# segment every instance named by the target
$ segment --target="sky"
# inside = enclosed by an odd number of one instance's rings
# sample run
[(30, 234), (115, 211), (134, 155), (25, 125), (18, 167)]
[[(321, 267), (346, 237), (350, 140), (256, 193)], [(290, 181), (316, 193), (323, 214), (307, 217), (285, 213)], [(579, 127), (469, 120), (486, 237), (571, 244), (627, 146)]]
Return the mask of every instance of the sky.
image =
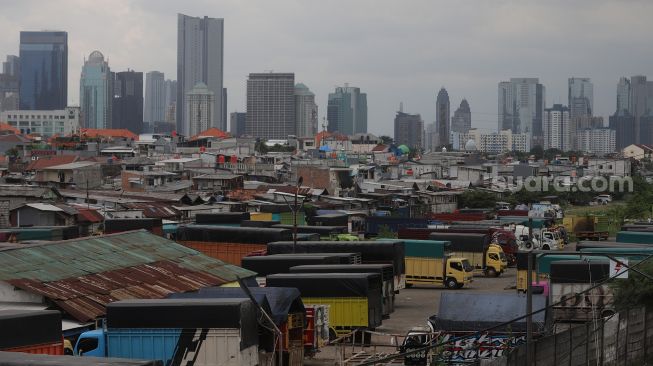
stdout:
[(572, 77), (590, 77), (594, 84), (594, 114), (606, 117), (615, 111), (616, 85), (620, 76), (646, 75), (653, 80), (653, 46), (651, 42), (653, 1), (614, 1), (592, 0), (565, 1), (433, 0), (207, 0), (200, 1), (142, 0), (115, 0), (104, 2), (85, 0), (0, 0), (0, 21), (3, 31), (0, 40), (0, 56), (18, 54), (20, 30), (63, 30), (68, 32), (69, 52), (68, 100), (71, 105), (79, 104), (79, 78), (83, 61), (93, 50), (102, 51), (112, 70), (163, 71), (167, 79), (176, 79), (177, 14), (225, 18), (224, 78), (228, 93), (228, 112), (245, 111), (246, 79), (250, 72), (295, 72), (295, 81), (306, 84), (316, 95), (320, 119), (325, 116), (328, 93), (347, 82), (367, 93), (369, 133), (393, 135), (393, 119), (401, 101), (405, 112), (421, 114), (426, 124), (435, 120), (435, 99), (440, 88), (445, 87), (450, 95), (452, 116), (463, 97), (467, 99), (472, 111), (472, 126), (491, 132), (497, 129), (497, 82), (514, 77), (538, 77), (546, 89), (546, 106), (567, 101), (567, 78)]

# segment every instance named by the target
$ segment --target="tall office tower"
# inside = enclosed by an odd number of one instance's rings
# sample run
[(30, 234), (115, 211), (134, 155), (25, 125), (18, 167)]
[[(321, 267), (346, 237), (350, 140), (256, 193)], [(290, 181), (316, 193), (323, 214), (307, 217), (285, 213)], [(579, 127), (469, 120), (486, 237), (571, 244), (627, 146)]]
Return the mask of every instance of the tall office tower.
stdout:
[(424, 129), (424, 122), (419, 114), (410, 114), (398, 111), (394, 120), (394, 141), (396, 145), (405, 145), (412, 149), (414, 148), (421, 149), (423, 146), (423, 142), (422, 137)]
[(627, 109), (623, 109), (618, 111), (613, 115), (609, 117), (609, 128), (616, 131), (616, 149), (620, 150), (627, 146), (635, 143), (635, 118)]
[(295, 95), (295, 107), (296, 111), (295, 115), (297, 130), (295, 134), (298, 137), (314, 137), (317, 133), (318, 125), (318, 107), (315, 101), (315, 94), (311, 92), (307, 86), (301, 83), (295, 85), (294, 93)]
[(164, 121), (170, 123), (175, 123), (176, 127), (176, 113), (177, 91), (177, 80), (166, 80), (164, 84), (165, 92), (165, 114)]
[(96, 50), (91, 53), (88, 59), (84, 61), (80, 79), (80, 102), (81, 114), (84, 127), (97, 129), (110, 128), (112, 121), (113, 85), (110, 68), (102, 53)]
[(544, 144), (544, 149), (558, 149), (564, 151), (569, 151), (572, 147), (570, 137), (570, 112), (568, 107), (558, 104), (554, 104), (552, 108), (545, 108), (543, 122)]
[(224, 20), (220, 18), (194, 17), (178, 14), (177, 63), (177, 99), (176, 114), (177, 132), (188, 136), (190, 125), (188, 118), (189, 114), (185, 110), (185, 94), (199, 82), (206, 84), (209, 90), (214, 93), (214, 105), (209, 126), (218, 128), (223, 131), (227, 131), (226, 120), (222, 119), (223, 114), (222, 110), (224, 101), (222, 97), (223, 93), (223, 63), (224, 41)]
[(191, 90), (187, 92), (185, 97), (186, 105), (185, 109), (187, 114), (186, 118), (189, 122), (189, 136), (194, 136), (212, 127), (211, 122), (213, 119), (215, 111), (215, 93), (209, 89), (207, 85), (199, 81)]
[(19, 85), (20, 91), (19, 102), (21, 110), (62, 110), (67, 106), (68, 56), (67, 32), (57, 31), (47, 31), (39, 32), (25, 31), (20, 33), (20, 80)]
[(2, 74), (8, 75), (11, 76), (18, 77), (20, 73), (20, 60), (18, 56), (12, 55), (8, 55), (6, 56), (6, 60), (7, 61), (3, 62), (2, 69)]
[(250, 73), (247, 82), (247, 92), (246, 133), (252, 137), (266, 139), (287, 139), (289, 135), (294, 135), (296, 130), (295, 116), (294, 73)]
[(641, 137), (642, 133), (642, 125), (641, 121), (642, 117), (653, 114), (653, 111), (649, 111), (653, 108), (653, 82), (647, 82), (646, 76), (632, 76), (630, 80), (630, 111), (635, 119), (635, 143), (645, 143)]
[(246, 124), (246, 113), (242, 112), (232, 112), (230, 115), (230, 134), (235, 137), (239, 137), (245, 134)]
[(343, 134), (351, 136), (357, 133), (367, 133), (367, 99), (366, 93), (361, 93), (359, 87), (351, 87), (347, 84), (343, 87), (336, 87), (335, 92), (328, 95), (328, 105), (327, 110), (328, 132), (339, 132)]
[(112, 124), (111, 128), (116, 129), (127, 129), (136, 134), (140, 134), (143, 129), (143, 72), (128, 71), (115, 73), (114, 86), (114, 100), (113, 98)]
[(577, 150), (595, 154), (607, 154), (615, 152), (616, 140), (616, 135), (615, 130), (608, 128), (589, 128), (587, 129), (583, 129), (578, 132)]
[(437, 139), (435, 142), (438, 147), (444, 147), (450, 145), (450, 102), (448, 94), (445, 88), (443, 86), (438, 93), (436, 101), (436, 119)]
[(223, 88), (222, 93), (222, 120), (225, 122), (223, 123), (225, 129), (221, 130), (225, 132), (227, 131), (227, 123), (228, 119), (227, 118), (227, 110), (228, 112), (227, 105), (228, 100), (227, 93), (227, 88)]
[(573, 77), (568, 79), (568, 104), (570, 111), (570, 117), (573, 119), (577, 117), (591, 115), (593, 114), (593, 85), (590, 78), (579, 78)]
[(603, 128), (604, 124), (603, 117), (596, 117), (585, 115), (587, 116), (579, 116), (571, 119), (570, 128), (570, 140), (572, 145), (571, 150), (578, 150), (583, 151), (580, 145), (578, 145), (580, 132), (587, 129), (598, 129)]
[(622, 111), (626, 111), (631, 112), (631, 87), (630, 80), (625, 77), (621, 77), (618, 82), (617, 89), (616, 112), (618, 113)]
[(160, 122), (165, 121), (166, 103), (166, 94), (164, 73), (157, 71), (153, 71), (146, 73), (145, 82), (145, 93), (143, 118), (144, 122), (151, 124), (155, 122)]
[(542, 119), (544, 111), (545, 101), (545, 87), (539, 83), (539, 78), (511, 78), (509, 82), (500, 82), (498, 85), (498, 114), (499, 118), (498, 123), (499, 130), (510, 129), (516, 134), (525, 133), (531, 138), (531, 146), (543, 145)]
[(463, 99), (458, 109), (455, 111), (451, 121), (451, 131), (454, 132), (467, 133), (471, 128), (471, 112), (470, 107), (466, 99)]
[(19, 84), (19, 75), (20, 68), (19, 59), (17, 56), (9, 55), (4, 63), (3, 61), (2, 73), (0, 73), (0, 112), (8, 110), (18, 110), (19, 108), (18, 102)]
[(437, 138), (438, 140), (437, 126), (435, 122), (426, 125), (424, 136), (424, 141), (425, 149), (432, 151), (436, 151), (437, 147)]

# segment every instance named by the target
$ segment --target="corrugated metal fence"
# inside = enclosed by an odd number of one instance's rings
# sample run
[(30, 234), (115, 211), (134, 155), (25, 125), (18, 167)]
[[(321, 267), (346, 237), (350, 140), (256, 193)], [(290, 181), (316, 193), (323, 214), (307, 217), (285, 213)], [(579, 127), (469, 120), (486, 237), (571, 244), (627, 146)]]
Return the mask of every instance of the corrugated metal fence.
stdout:
[[(615, 315), (611, 317), (583, 324), (573, 325), (563, 331), (539, 339), (534, 342), (535, 352), (534, 361), (536, 366), (577, 365), (602, 365), (611, 366), (640, 365), (653, 359), (653, 311), (642, 308), (636, 308)], [(489, 366), (521, 366), (527, 364), (526, 345), (521, 345), (506, 356), (484, 361), (480, 365)]]

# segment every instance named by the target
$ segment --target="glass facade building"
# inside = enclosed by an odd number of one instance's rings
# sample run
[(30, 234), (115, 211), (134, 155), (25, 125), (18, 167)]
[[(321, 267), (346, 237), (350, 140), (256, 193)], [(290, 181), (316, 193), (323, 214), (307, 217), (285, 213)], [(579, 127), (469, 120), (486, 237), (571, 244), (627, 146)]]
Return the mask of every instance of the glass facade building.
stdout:
[(110, 69), (102, 54), (98, 51), (93, 51), (85, 62), (82, 71), (80, 81), (80, 104), (83, 121), (86, 128), (103, 129), (111, 127), (113, 94), (112, 81)]
[(67, 104), (67, 83), (68, 55), (67, 32), (57, 31), (50, 31), (38, 32), (26, 31), (20, 33), (20, 65), (19, 102), (21, 110), (63, 110)]

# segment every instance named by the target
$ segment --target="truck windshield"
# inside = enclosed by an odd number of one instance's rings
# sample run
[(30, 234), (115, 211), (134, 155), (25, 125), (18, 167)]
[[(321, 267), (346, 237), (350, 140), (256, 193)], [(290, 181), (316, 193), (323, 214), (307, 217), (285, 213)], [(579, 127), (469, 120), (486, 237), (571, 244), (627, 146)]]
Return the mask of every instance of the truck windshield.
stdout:
[(462, 261), (464, 271), (467, 272), (473, 272), (473, 268), (468, 260), (467, 261), (466, 259)]
[(502, 262), (505, 261), (507, 261), (506, 256), (504, 252), (500, 252), (499, 255)]

